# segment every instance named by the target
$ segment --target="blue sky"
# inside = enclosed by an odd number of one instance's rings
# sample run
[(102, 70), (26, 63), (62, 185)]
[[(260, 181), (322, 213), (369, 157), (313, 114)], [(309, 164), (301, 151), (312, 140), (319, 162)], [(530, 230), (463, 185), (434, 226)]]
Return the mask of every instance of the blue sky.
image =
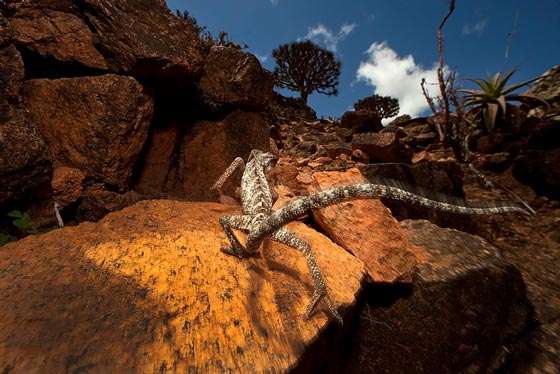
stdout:
[[(352, 1), (316, 0), (165, 0), (171, 10), (185, 10), (215, 36), (223, 29), (234, 42), (249, 45), (247, 51), (258, 57), (264, 67), (272, 71), (276, 65), (271, 53), (278, 45), (309, 38), (322, 47), (331, 50), (342, 63), (338, 97), (312, 93), (307, 103), (321, 116), (339, 117), (357, 101), (374, 93), (399, 98), (401, 113), (416, 116), (430, 113), (420, 91), (420, 81), (422, 77), (434, 82), (438, 56), (436, 32), (441, 19), (448, 9), (449, 0), (400, 0), (384, 1), (358, 0)], [(486, 74), (518, 68), (509, 83), (515, 83), (538, 76), (560, 62), (560, 0), (457, 0), (455, 10), (445, 26), (445, 64), (458, 72), (459, 77), (485, 78)], [(286, 96), (300, 96), (290, 91), (281, 91)], [(464, 82), (465, 87), (473, 86)]]

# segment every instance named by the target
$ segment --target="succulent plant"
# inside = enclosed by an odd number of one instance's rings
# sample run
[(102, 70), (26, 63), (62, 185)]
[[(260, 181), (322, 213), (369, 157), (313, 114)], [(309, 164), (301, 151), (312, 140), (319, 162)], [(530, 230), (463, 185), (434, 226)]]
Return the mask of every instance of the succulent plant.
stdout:
[(547, 106), (549, 104), (544, 100), (534, 95), (522, 94), (516, 94), (512, 92), (528, 84), (538, 80), (540, 77), (535, 78), (519, 83), (511, 85), (506, 87), (506, 83), (517, 70), (513, 69), (502, 76), (501, 72), (496, 73), (493, 77), (488, 74), (488, 80), (472, 78), (464, 78), (473, 82), (479, 86), (482, 90), (462, 89), (457, 91), (466, 93), (464, 107), (470, 107), (469, 112), (476, 110), (480, 110), (481, 120), (489, 133), (493, 133), (498, 119), (505, 116), (511, 106), (507, 101), (530, 102), (537, 102)]

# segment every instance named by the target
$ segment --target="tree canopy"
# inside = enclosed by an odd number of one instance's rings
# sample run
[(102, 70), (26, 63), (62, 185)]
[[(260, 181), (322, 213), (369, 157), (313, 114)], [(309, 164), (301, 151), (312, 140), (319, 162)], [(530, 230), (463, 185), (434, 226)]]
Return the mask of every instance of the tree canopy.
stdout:
[(389, 118), (397, 115), (400, 109), (398, 99), (387, 96), (381, 96), (376, 94), (360, 100), (356, 103), (354, 105), (355, 110), (359, 110), (363, 109), (377, 112), (377, 114), (381, 119), (385, 118)]
[(276, 60), (277, 65), (274, 70), (275, 86), (282, 88), (286, 88), (290, 90), (299, 92), (302, 100), (306, 105), (308, 96), (315, 91), (327, 95), (337, 95), (338, 80), (340, 73), (341, 62), (336, 60), (333, 53), (316, 45), (310, 41), (302, 41), (282, 45), (273, 51), (272, 55)]

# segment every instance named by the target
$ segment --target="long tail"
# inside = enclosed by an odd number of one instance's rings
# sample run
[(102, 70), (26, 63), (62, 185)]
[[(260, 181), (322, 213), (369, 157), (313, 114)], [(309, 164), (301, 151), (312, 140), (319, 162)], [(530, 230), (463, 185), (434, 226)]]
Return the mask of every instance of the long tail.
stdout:
[(256, 250), (264, 238), (286, 224), (308, 213), (312, 210), (321, 208), (347, 201), (359, 199), (384, 198), (401, 201), (414, 205), (434, 210), (459, 214), (481, 215), (517, 212), (531, 214), (530, 210), (524, 207), (508, 204), (493, 206), (469, 206), (466, 202), (462, 201), (451, 203), (434, 200), (418, 195), (396, 187), (377, 184), (355, 184), (355, 185), (335, 187), (301, 198), (274, 212), (258, 226), (257, 230), (252, 230), (247, 239), (247, 249), (251, 248)]

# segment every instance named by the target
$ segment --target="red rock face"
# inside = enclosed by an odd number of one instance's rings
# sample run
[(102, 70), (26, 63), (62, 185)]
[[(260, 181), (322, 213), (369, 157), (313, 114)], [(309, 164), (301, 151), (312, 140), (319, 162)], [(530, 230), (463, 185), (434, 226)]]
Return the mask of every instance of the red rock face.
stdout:
[(0, 17), (0, 77), (0, 180), (0, 204), (12, 199), (17, 199), (43, 185), (47, 185), (52, 175), (52, 163), (47, 144), (40, 134), (36, 125), (29, 119), (29, 114), (25, 109), (24, 101), (21, 95), (24, 72), (23, 60), (16, 48), (12, 45), (2, 46), (6, 26), (5, 19)]
[(64, 167), (59, 167), (54, 170), (53, 177), (51, 183), (55, 200), (61, 209), (77, 201), (81, 196), (83, 192), (83, 181), (85, 177), (83, 173), (77, 168)]
[[(370, 276), (374, 281), (391, 283), (398, 281), (410, 281), (413, 270), (417, 263), (417, 257), (421, 258), (425, 256), (424, 252), (421, 248), (412, 246), (404, 234), (397, 220), (392, 216), (390, 211), (377, 199), (370, 200), (357, 200), (328, 207), (313, 212), (313, 217), (319, 225), (333, 240), (365, 263)], [(343, 185), (348, 185), (368, 182), (357, 169), (351, 169), (346, 172), (322, 172), (313, 174), (313, 184), (316, 191)]]
[(263, 69), (255, 56), (237, 49), (218, 46), (213, 46), (210, 51), (204, 63), (204, 72), (199, 85), (203, 98), (219, 103), (250, 110), (262, 110), (272, 98), (273, 90), (273, 79), (270, 73)]
[(117, 2), (90, 0), (79, 2), (60, 2), (43, 0), (20, 4), (11, 18), (15, 42), (33, 59), (49, 61), (51, 64), (68, 69), (73, 67), (83, 71), (91, 69), (127, 73), (143, 76), (171, 76), (194, 77), (198, 75), (202, 66), (203, 58), (198, 37), (193, 29), (185, 21), (173, 16), (162, 1), (143, 0), (139, 1), (121, 1)]
[(134, 188), (139, 191), (146, 194), (157, 196), (163, 192), (171, 192), (176, 195), (181, 195), (173, 190), (174, 182), (173, 178), (176, 174), (176, 170), (173, 169), (173, 163), (177, 150), (180, 139), (180, 130), (176, 123), (169, 123), (166, 127), (153, 129), (147, 144), (142, 168)]
[[(245, 156), (254, 148), (269, 149), (268, 130), (258, 113), (247, 113), (240, 116), (231, 113), (240, 108), (252, 111), (263, 110), (272, 96), (272, 78), (253, 55), (234, 48), (213, 47), (206, 59), (196, 30), (188, 21), (171, 13), (163, 0), (116, 1), (86, 0), (78, 2), (67, 0), (40, 0), (32, 2), (14, 1), (0, 4), (0, 76), (0, 175), (4, 183), (0, 190), (0, 201), (18, 198), (37, 185), (47, 186), (46, 197), (52, 198), (51, 186), (62, 205), (78, 202), (82, 216), (91, 219), (102, 216), (109, 206), (116, 209), (136, 200), (123, 195), (136, 187), (148, 197), (172, 196), (200, 200), (215, 198), (206, 191), (212, 179), (237, 156)], [(52, 175), (52, 160), (57, 167), (72, 167), (84, 175), (84, 182), (69, 186), (74, 181), (59, 178), (49, 183)]]
[(81, 64), (84, 68), (97, 69), (107, 69), (108, 65), (103, 56), (95, 47), (96, 37), (88, 27), (85, 21), (75, 14), (48, 9), (23, 9), (10, 21), (15, 32), (14, 37), (17, 43), (23, 46), (26, 51), (46, 58), (50, 58), (65, 63)]
[(0, 204), (8, 200), (21, 198), (25, 194), (43, 185), (48, 185), (53, 171), (50, 153), (46, 143), (34, 123), (30, 121), (25, 111), (21, 110), (13, 112), (13, 116), (0, 125), (0, 174), (2, 182), (0, 186)]
[[(252, 149), (268, 149), (269, 145), (268, 129), (261, 115), (257, 113), (237, 110), (220, 122), (201, 121), (195, 124), (191, 131), (190, 135), (185, 138), (182, 144), (178, 172), (178, 182), (184, 196), (189, 200), (202, 201), (215, 198), (216, 193), (208, 190), (236, 157), (241, 157), (246, 160)], [(222, 189), (225, 195), (235, 196), (235, 189), (239, 187), (241, 172), (228, 180)]]
[(25, 81), (25, 93), (32, 118), (38, 126), (41, 133), (48, 143), (57, 165), (73, 167), (81, 170), (86, 177), (94, 177), (122, 191), (127, 186), (133, 166), (145, 142), (152, 115), (153, 99), (145, 93), (143, 87), (133, 78), (114, 75), (104, 75), (95, 77), (66, 78), (53, 80), (43, 79)]

